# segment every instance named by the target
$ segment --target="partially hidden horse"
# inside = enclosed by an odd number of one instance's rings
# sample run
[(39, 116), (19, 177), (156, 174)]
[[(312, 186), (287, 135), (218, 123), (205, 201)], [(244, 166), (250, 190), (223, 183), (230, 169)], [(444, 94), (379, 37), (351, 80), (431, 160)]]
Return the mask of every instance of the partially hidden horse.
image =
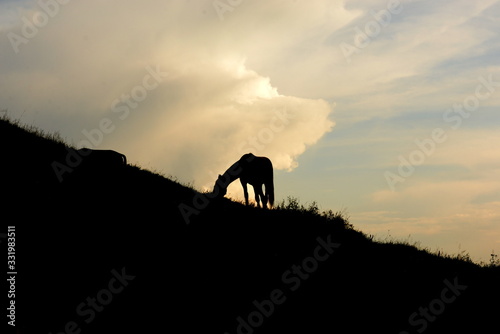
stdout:
[(118, 152), (111, 150), (98, 150), (86, 148), (83, 148), (76, 151), (82, 158), (82, 165), (85, 165), (85, 167), (102, 168), (117, 168), (122, 167), (127, 165), (127, 161), (126, 156)]
[[(227, 187), (234, 181), (239, 178), (244, 191), (246, 205), (249, 205), (247, 183), (253, 186), (255, 195), (255, 199), (258, 207), (260, 207), (260, 201), (262, 201), (262, 207), (267, 209), (267, 202), (272, 209), (274, 201), (273, 167), (271, 161), (266, 157), (259, 157), (249, 153), (244, 155), (221, 175), (219, 175), (214, 187), (213, 193), (214, 197), (222, 198), (227, 192)], [(265, 195), (263, 192), (262, 186), (265, 185)]]

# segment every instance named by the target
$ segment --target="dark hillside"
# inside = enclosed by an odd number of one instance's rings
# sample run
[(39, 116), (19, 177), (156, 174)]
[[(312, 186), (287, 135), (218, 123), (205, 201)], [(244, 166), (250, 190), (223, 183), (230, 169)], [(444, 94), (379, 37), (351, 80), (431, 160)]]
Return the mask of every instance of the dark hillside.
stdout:
[[(340, 215), (326, 214), (285, 203), (274, 210), (261, 210), (226, 200), (214, 200), (178, 183), (135, 166), (99, 170), (75, 167), (60, 183), (52, 167), (54, 161), (65, 162), (70, 149), (64, 145), (2, 119), (0, 123), (1, 150), (0, 185), (3, 225), (16, 225), (16, 325), (19, 333), (145, 333), (153, 332), (204, 333), (493, 333), (499, 332), (500, 268), (485, 268), (466, 261), (434, 255), (407, 245), (376, 243), (357, 231)], [(1, 244), (2, 252), (6, 252), (4, 239)]]

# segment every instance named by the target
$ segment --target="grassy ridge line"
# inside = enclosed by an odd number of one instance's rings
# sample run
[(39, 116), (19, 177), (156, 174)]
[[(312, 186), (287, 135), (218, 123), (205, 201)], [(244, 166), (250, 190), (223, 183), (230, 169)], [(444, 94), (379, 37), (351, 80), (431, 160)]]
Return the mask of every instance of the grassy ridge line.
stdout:
[[(4, 188), (9, 185), (18, 192), (21, 187), (24, 193), (31, 191), (40, 193), (38, 175), (34, 170), (43, 170), (47, 173), (53, 173), (49, 167), (53, 160), (63, 160), (69, 149), (76, 149), (63, 140), (58, 133), (48, 133), (34, 126), (23, 125), (17, 120), (10, 120), (5, 115), (0, 118), (0, 139), (4, 144), (2, 150), (5, 161), (16, 161), (16, 164), (4, 164), (0, 167)], [(192, 206), (192, 200), (197, 191), (190, 186), (181, 184), (161, 174), (142, 169), (138, 166), (128, 166), (128, 180), (139, 180), (151, 186), (153, 191), (158, 185), (173, 186), (178, 198), (168, 198), (178, 204), (183, 203)], [(346, 227), (353, 229), (353, 225), (349, 223), (345, 212), (333, 212), (329, 211), (321, 213), (314, 202), (307, 207), (300, 203), (297, 198), (289, 198), (276, 205), (276, 209), (283, 211), (290, 210), (297, 214), (323, 215), (334, 220), (339, 217), (345, 220)], [(447, 258), (472, 262), (469, 255), (465, 252), (455, 255), (451, 255), (428, 249), (422, 249), (426, 252)], [(422, 250), (418, 242), (402, 241), (387, 238), (380, 243), (412, 246), (418, 249)], [(480, 263), (484, 266), (500, 266), (500, 259), (492, 253), (489, 263)], [(368, 236), (372, 241), (374, 236)], [(136, 187), (138, 182), (134, 182)]]
[[(21, 187), (24, 193), (32, 191), (40, 194), (38, 175), (34, 170), (44, 170), (46, 174), (54, 172), (48, 167), (55, 160), (63, 160), (69, 149), (76, 149), (63, 140), (58, 133), (48, 133), (34, 126), (21, 125), (19, 120), (10, 120), (5, 115), (0, 118), (0, 140), (8, 145), (2, 145), (4, 161), (16, 161), (16, 164), (2, 164), (1, 170), (3, 185), (10, 185), (18, 191)], [(168, 196), (170, 200), (178, 204), (183, 203), (191, 206), (193, 198), (198, 192), (190, 186), (181, 184), (161, 174), (142, 169), (138, 166), (128, 165), (127, 175), (130, 190), (137, 189), (141, 182), (150, 187), (154, 193), (171, 187), (176, 197)], [(307, 207), (301, 204), (297, 198), (288, 197), (286, 201), (284, 200), (277, 204), (275, 209), (287, 216), (292, 212), (292, 215), (322, 216), (328, 221), (342, 221), (346, 228), (354, 229), (353, 225), (349, 223), (346, 212), (321, 212), (314, 201)], [(407, 246), (414, 247), (427, 253), (440, 256), (454, 260), (472, 261), (466, 252), (454, 255), (445, 254), (437, 251), (433, 251), (419, 247), (418, 242), (400, 241), (390, 238), (379, 242), (393, 244), (397, 246)], [(498, 258), (493, 256), (488, 264), (484, 263), (481, 265), (499, 266), (500, 262)], [(243, 206), (224, 200), (225, 205), (233, 205), (236, 211), (243, 210)], [(367, 236), (363, 235), (373, 241), (373, 236)]]

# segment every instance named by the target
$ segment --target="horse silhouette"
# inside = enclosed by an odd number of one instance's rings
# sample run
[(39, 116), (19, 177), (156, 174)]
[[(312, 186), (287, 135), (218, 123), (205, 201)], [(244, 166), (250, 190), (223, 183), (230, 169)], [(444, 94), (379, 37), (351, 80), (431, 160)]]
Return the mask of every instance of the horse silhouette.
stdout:
[(51, 184), (57, 180), (59, 183), (63, 182), (67, 174), (71, 174), (70, 178), (74, 180), (83, 176), (87, 178), (97, 175), (111, 175), (117, 172), (121, 172), (127, 164), (126, 156), (118, 152), (111, 150), (96, 150), (88, 148), (84, 148), (76, 150), (71, 148), (66, 150), (66, 156), (60, 155), (59, 159), (53, 160), (50, 164), (50, 172), (46, 170), (41, 171), (37, 177), (38, 183)]
[[(250, 153), (244, 155), (221, 175), (219, 175), (213, 190), (214, 197), (221, 198), (227, 193), (227, 187), (234, 181), (239, 178), (244, 191), (246, 205), (249, 205), (247, 183), (253, 186), (255, 195), (255, 199), (258, 207), (260, 207), (260, 203), (262, 200), (262, 207), (267, 209), (267, 204), (268, 202), (271, 209), (274, 203), (274, 201), (273, 167), (271, 161), (266, 157), (258, 157)], [(265, 195), (263, 192), (262, 186), (265, 185)]]
[(118, 168), (127, 165), (127, 161), (126, 156), (118, 152), (111, 150), (99, 150), (84, 148), (77, 150), (78, 154), (83, 157), (82, 162), (83, 166), (89, 168), (106, 168), (104, 169)]
[(124, 154), (111, 150), (98, 150), (86, 148), (76, 150), (76, 154), (78, 154), (81, 160), (73, 169), (72, 177), (74, 177), (73, 181), (87, 183), (97, 182), (103, 184), (117, 181), (121, 178), (127, 165), (127, 159)]

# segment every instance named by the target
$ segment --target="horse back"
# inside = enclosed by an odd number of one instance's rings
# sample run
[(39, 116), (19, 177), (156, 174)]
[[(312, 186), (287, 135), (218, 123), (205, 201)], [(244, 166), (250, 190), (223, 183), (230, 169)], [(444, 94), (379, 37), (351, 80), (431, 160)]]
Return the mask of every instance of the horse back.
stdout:
[(241, 177), (248, 180), (249, 183), (263, 183), (268, 181), (269, 179), (272, 180), (273, 176), (273, 167), (271, 161), (266, 157), (258, 157), (250, 153), (244, 155), (240, 160), (241, 165), (242, 169), (242, 173)]

